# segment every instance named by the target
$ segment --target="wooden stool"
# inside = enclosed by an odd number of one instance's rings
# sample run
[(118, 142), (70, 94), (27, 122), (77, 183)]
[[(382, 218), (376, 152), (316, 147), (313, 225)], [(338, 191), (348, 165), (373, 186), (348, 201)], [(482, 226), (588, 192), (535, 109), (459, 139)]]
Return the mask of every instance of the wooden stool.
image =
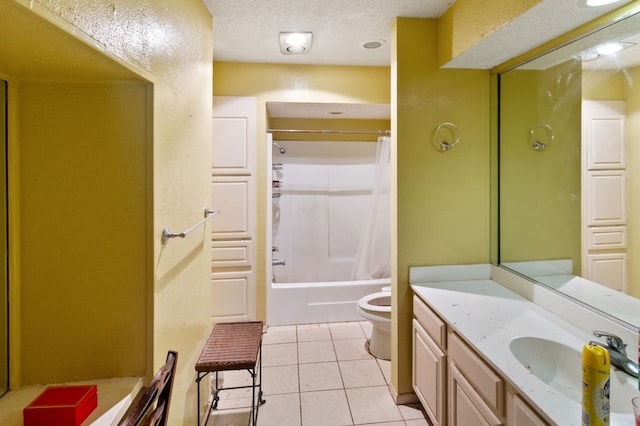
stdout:
[[(217, 408), (220, 390), (252, 388), (252, 402), (250, 420), (250, 425), (256, 426), (259, 406), (265, 403), (262, 397), (261, 383), (262, 379), (261, 370), (263, 321), (258, 321), (248, 322), (220, 323), (215, 325), (194, 367), (197, 373), (196, 382), (198, 387), (197, 392), (197, 410), (198, 425), (201, 425), (200, 414), (200, 381), (210, 373), (215, 373), (215, 389), (212, 402), (205, 415), (204, 425), (206, 425), (211, 411)], [(231, 370), (248, 370), (252, 378), (252, 385), (222, 388), (218, 384), (218, 372)]]

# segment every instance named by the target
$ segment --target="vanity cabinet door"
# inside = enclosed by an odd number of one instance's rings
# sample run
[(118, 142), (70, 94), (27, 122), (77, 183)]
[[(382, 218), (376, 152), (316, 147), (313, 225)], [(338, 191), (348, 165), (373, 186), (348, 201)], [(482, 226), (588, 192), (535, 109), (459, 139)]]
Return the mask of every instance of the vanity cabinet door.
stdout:
[(472, 425), (497, 426), (505, 425), (493, 412), (467, 380), (453, 362), (449, 367), (449, 395), (448, 426), (468, 426)]
[(434, 426), (444, 426), (446, 419), (446, 370), (447, 366), (445, 354), (421, 326), (415, 318), (413, 324), (413, 388)]
[(538, 414), (525, 403), (518, 395), (513, 395), (513, 416), (509, 422), (510, 426), (545, 426), (548, 424), (540, 418)]
[(448, 355), (450, 364), (455, 365), (456, 369), (462, 372), (466, 380), (468, 381), (487, 407), (498, 416), (504, 416), (505, 387), (504, 380), (489, 367), (482, 358), (455, 333), (450, 331), (448, 338)]

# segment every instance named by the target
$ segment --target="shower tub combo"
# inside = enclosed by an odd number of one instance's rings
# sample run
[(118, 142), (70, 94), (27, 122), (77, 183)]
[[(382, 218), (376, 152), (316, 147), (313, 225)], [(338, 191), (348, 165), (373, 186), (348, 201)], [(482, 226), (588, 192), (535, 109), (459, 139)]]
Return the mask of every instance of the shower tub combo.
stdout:
[(267, 294), (267, 321), (269, 325), (281, 325), (363, 320), (356, 308), (360, 299), (390, 285), (390, 278), (352, 280), (360, 238), (366, 227), (367, 217), (370, 212), (376, 161), (376, 143), (296, 142), (279, 141), (273, 152), (273, 175), (271, 219), (273, 226), (271, 231), (272, 257), (272, 281)]

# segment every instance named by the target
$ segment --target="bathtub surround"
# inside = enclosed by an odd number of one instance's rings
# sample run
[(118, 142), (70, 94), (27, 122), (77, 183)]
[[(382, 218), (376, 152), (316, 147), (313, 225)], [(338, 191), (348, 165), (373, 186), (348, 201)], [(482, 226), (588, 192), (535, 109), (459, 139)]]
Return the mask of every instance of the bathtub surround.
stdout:
[(273, 256), (285, 260), (286, 265), (274, 267), (273, 274), (277, 283), (288, 283), (348, 281), (352, 272), (361, 235), (364, 231), (372, 198), (372, 189), (374, 185), (377, 142), (320, 142), (280, 141), (280, 145), (288, 152), (281, 156), (274, 150), (272, 162), (282, 164), (281, 170), (275, 171), (280, 178), (278, 188), (273, 190), (280, 197), (272, 199), (273, 217), (272, 243), (277, 249)]
[[(356, 308), (357, 301), (365, 295), (379, 291), (382, 287), (390, 285), (389, 276), (379, 279), (349, 280), (357, 261), (357, 251), (361, 251), (360, 270), (371, 255), (358, 248), (358, 241), (371, 242), (371, 238), (365, 238), (362, 233), (374, 231), (381, 233), (380, 242), (388, 241), (389, 225), (370, 216), (373, 203), (384, 202), (384, 195), (388, 198), (388, 188), (374, 188), (374, 182), (379, 179), (376, 171), (382, 166), (382, 180), (388, 181), (388, 160), (376, 165), (377, 152), (388, 159), (389, 137), (377, 142), (326, 142), (278, 141), (278, 145), (285, 150), (285, 155), (275, 148), (272, 153), (272, 192), (275, 196), (271, 198), (273, 258), (283, 261), (273, 265), (273, 281), (269, 288), (267, 317), (269, 325), (279, 325), (360, 320)], [(365, 271), (365, 276), (375, 275)], [(382, 197), (378, 192), (386, 192)], [(384, 250), (379, 255), (384, 257)]]

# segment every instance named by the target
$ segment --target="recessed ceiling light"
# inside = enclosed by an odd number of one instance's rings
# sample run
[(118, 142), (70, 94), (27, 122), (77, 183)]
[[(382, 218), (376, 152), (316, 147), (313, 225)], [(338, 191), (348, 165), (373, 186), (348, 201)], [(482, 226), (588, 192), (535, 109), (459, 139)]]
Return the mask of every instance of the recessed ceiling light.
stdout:
[(362, 45), (363, 48), (371, 50), (380, 48), (386, 45), (386, 40), (382, 39), (375, 39), (364, 42)]
[(615, 3), (621, 1), (619, 0), (579, 0), (578, 5), (582, 7), (598, 7), (607, 5)]
[(626, 48), (633, 46), (635, 44), (631, 43), (617, 42), (613, 42), (611, 43), (607, 43), (596, 48), (596, 52), (601, 55), (612, 55)]
[(616, 43), (608, 43), (598, 47), (596, 50), (597, 53), (601, 55), (610, 55), (622, 50), (622, 46), (620, 44)]
[(312, 42), (312, 32), (281, 32), (279, 35), (280, 49), (281, 53), (285, 55), (301, 54), (310, 52)]
[(586, 51), (581, 54), (579, 58), (583, 61), (591, 61), (603, 56), (611, 56), (622, 50), (630, 47), (635, 46), (635, 43), (625, 42), (610, 42), (597, 46)]

